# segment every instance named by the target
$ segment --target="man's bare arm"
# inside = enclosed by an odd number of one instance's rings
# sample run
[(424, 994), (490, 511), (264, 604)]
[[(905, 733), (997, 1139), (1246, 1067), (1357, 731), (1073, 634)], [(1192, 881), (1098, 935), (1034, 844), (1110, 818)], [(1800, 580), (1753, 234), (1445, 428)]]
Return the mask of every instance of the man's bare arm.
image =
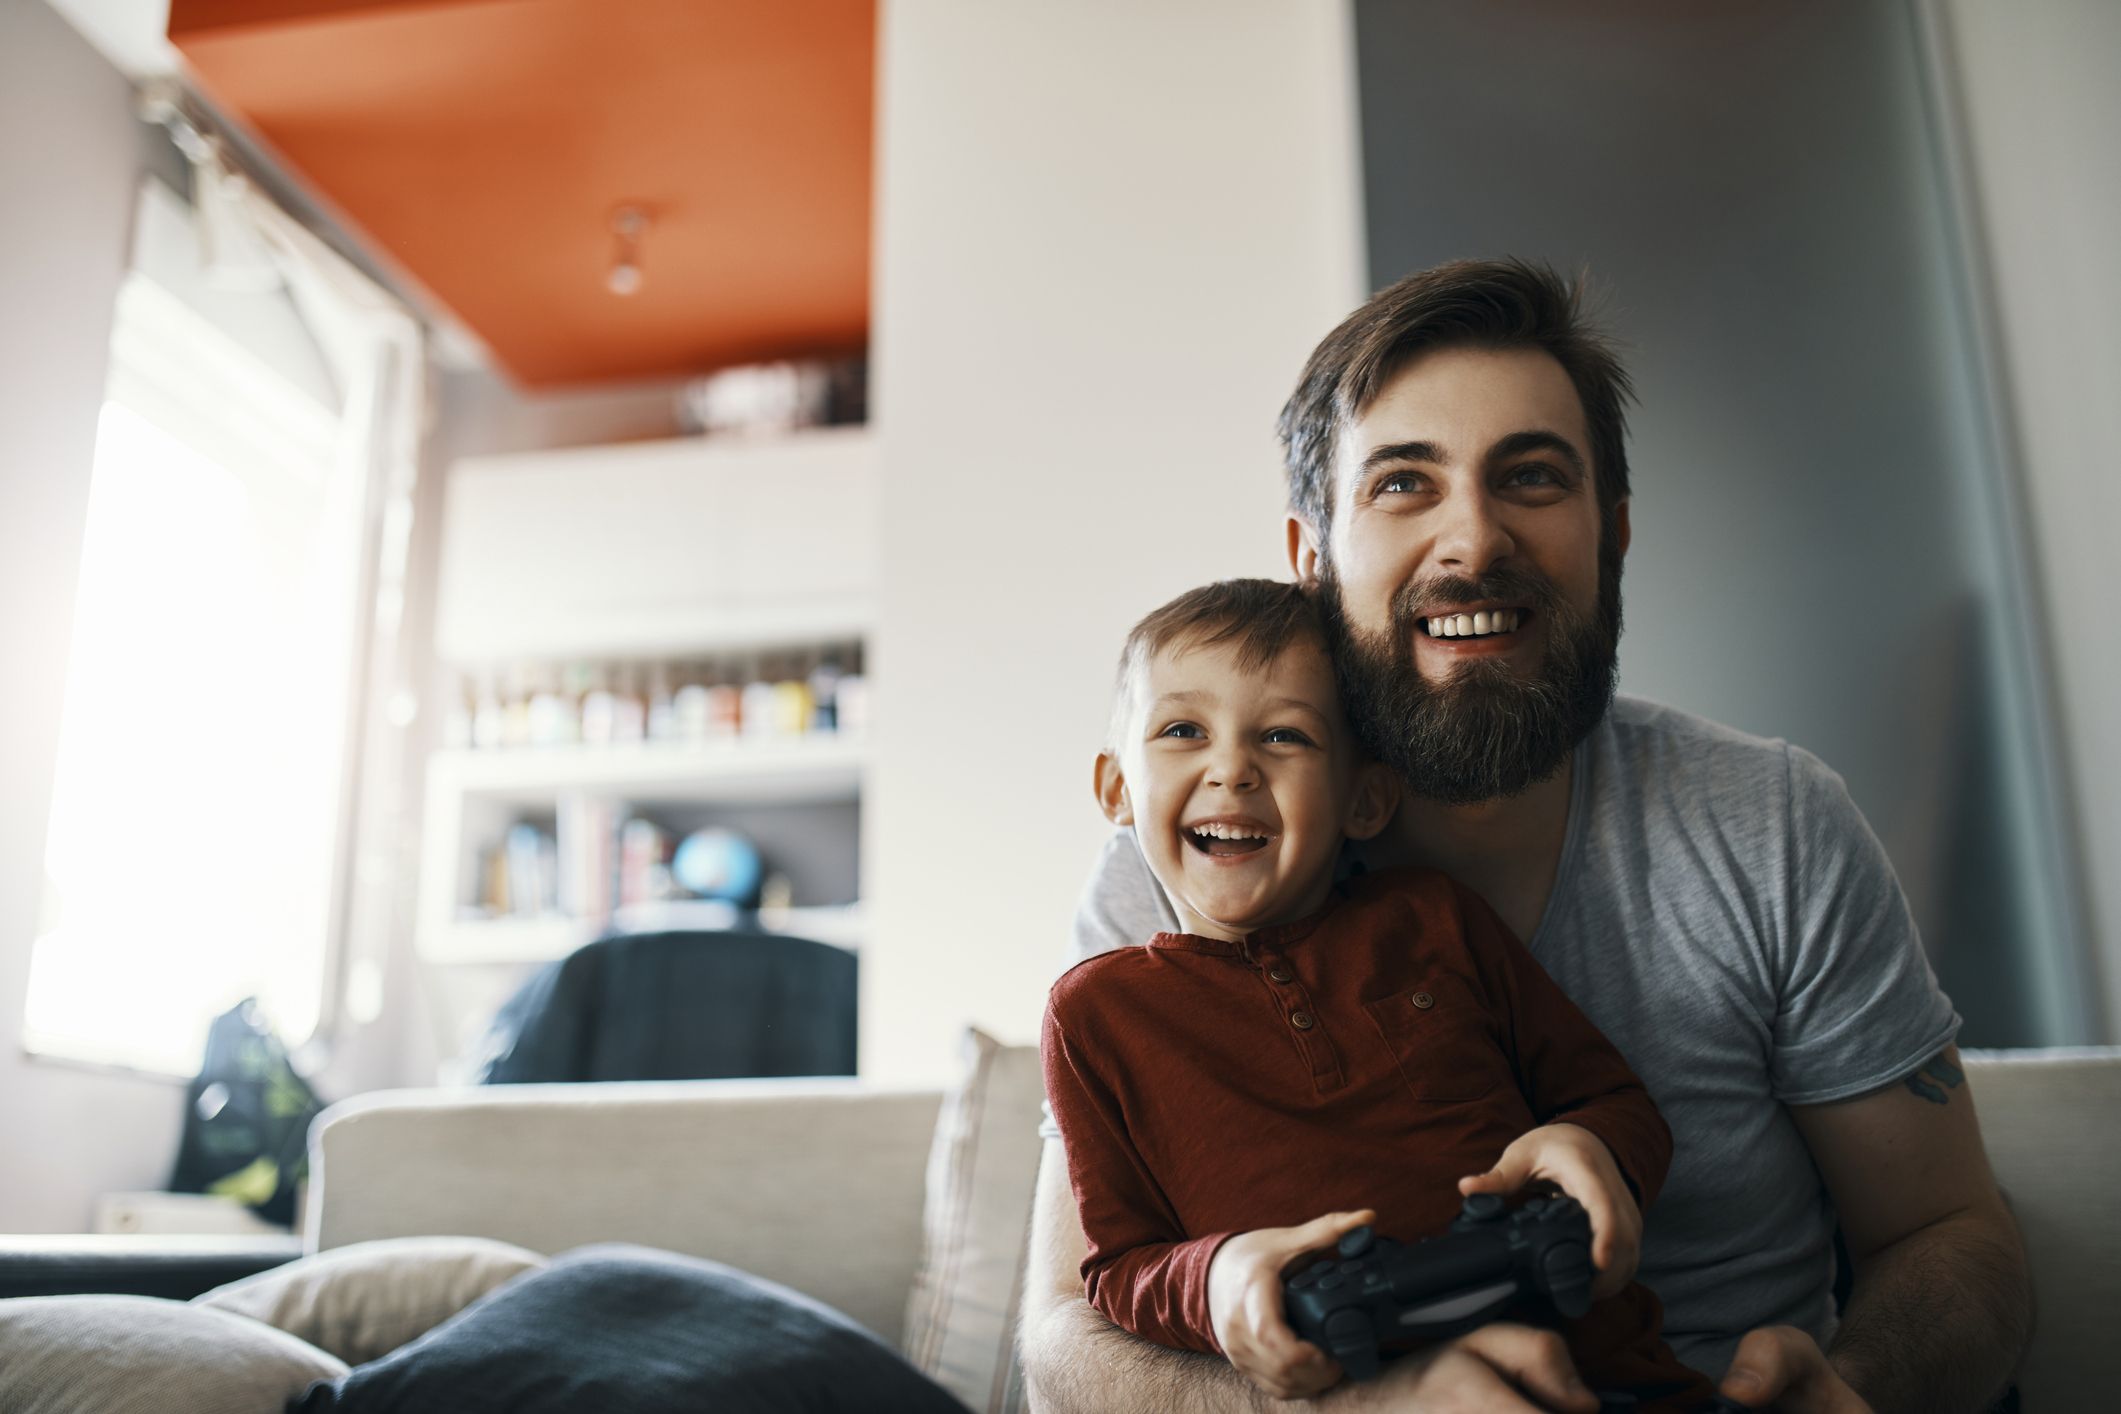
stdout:
[(1049, 1139), (1044, 1146), (1033, 1211), (1030, 1253), (1019, 1338), (1033, 1406), (1039, 1414), (1210, 1414), (1214, 1411), (1267, 1410), (1292, 1407), (1268, 1398), (1219, 1358), (1152, 1345), (1111, 1324), (1085, 1301), (1079, 1269), (1087, 1248), (1068, 1178), (1064, 1151), (1060, 1143)]
[(1982, 1143), (1970, 1087), (1952, 1047), (1899, 1084), (1854, 1100), (1791, 1110), (1838, 1208), (1854, 1267), (1853, 1292), (1828, 1358), (1841, 1376), (1880, 1414), (1975, 1414), (1988, 1408), (2007, 1384), (2031, 1332), (2031, 1291), (2021, 1238), (1994, 1182)]
[[(1562, 1341), (1554, 1333), (1505, 1324), (1492, 1325), (1430, 1353), (1398, 1360), (1376, 1381), (1357, 1386), (1345, 1384), (1316, 1399), (1284, 1403), (1264, 1394), (1221, 1359), (1149, 1344), (1112, 1325), (1083, 1298), (1079, 1269), (1087, 1248), (1069, 1183), (1064, 1150), (1058, 1140), (1045, 1143), (1036, 1193), (1019, 1340), (1034, 1414), (1225, 1414), (1264, 1411), (1268, 1414), (1471, 1414), (1537, 1414), (1546, 1409), (1583, 1408), (1595, 1403), (1575, 1376)], [(1519, 1391), (1544, 1391), (1537, 1403)]]

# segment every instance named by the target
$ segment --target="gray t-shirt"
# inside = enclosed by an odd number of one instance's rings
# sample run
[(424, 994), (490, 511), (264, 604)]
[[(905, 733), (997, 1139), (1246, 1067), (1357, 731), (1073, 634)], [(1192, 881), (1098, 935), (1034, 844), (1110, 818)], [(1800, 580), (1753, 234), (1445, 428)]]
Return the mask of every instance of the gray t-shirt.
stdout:
[[(1527, 946), (1642, 1077), (1676, 1137), (1673, 1163), (1661, 1197), (1647, 1216), (1639, 1277), (1664, 1300), (1667, 1340), (1691, 1366), (1720, 1376), (1745, 1331), (1767, 1324), (1795, 1324), (1826, 1344), (1832, 1335), (1832, 1207), (1786, 1106), (1819, 1104), (1861, 1095), (1899, 1080), (1954, 1041), (1961, 1020), (1936, 984), (1889, 861), (1836, 775), (1806, 751), (1624, 696), (1577, 751), (1563, 854), (1546, 910)], [(1129, 830), (1107, 843), (1076, 916), (1074, 961), (1178, 927)]]

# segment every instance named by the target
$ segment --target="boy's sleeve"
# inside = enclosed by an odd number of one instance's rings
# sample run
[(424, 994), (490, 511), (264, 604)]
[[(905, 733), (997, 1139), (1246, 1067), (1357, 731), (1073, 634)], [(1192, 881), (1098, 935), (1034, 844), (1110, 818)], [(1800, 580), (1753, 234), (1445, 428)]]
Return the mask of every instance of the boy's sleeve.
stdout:
[(1618, 1052), (1477, 894), (1454, 885), (1471, 955), (1498, 1007), (1519, 1082), (1540, 1123), (1567, 1122), (1589, 1130), (1604, 1142), (1643, 1210), (1647, 1211), (1660, 1191), (1672, 1158), (1672, 1134), (1641, 1081)]
[(1061, 1135), (1088, 1250), (1081, 1269), (1089, 1303), (1120, 1328), (1159, 1344), (1221, 1355), (1213, 1334), (1207, 1295), (1209, 1263), (1231, 1232), (1187, 1240), (1170, 1205), (1129, 1138), (1118, 1098), (1072, 1042), (1051, 1000), (1042, 1027), (1041, 1049), (1048, 1100)]

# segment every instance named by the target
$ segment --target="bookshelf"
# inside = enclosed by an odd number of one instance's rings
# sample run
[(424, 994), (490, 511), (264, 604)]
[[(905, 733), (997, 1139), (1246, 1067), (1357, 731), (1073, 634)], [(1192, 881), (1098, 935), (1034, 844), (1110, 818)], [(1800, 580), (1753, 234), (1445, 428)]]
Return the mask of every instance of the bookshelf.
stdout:
[[(873, 442), (865, 428), (829, 428), (758, 441), (696, 439), (459, 459), (448, 472), (437, 618), (438, 654), (445, 674), (489, 677), (511, 664), (582, 662), (633, 664), (860, 645), (867, 636), (873, 565)], [(814, 731), (795, 735), (441, 748), (427, 762), (413, 942), (422, 962), (447, 966), (525, 964), (561, 957), (611, 926), (639, 931), (728, 926), (726, 907), (697, 899), (645, 899), (588, 911), (522, 906), (481, 913), (481, 860), (519, 823), (550, 834), (558, 856), (562, 817), (603, 821), (637, 815), (676, 837), (708, 825), (739, 830), (792, 886), (790, 906), (765, 913), (765, 926), (852, 949), (860, 944), (858, 822), (868, 754), (859, 732)]]

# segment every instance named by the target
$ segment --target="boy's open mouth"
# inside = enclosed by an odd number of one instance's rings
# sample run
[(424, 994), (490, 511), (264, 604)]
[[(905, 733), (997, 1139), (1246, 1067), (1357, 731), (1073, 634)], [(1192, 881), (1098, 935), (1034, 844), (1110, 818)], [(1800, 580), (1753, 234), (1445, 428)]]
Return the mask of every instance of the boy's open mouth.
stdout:
[(1203, 820), (1183, 829), (1182, 834), (1192, 847), (1205, 854), (1220, 857), (1248, 854), (1264, 848), (1271, 837), (1265, 826), (1252, 820)]
[(1425, 617), (1419, 620), (1423, 632), (1434, 639), (1486, 637), (1514, 633), (1530, 616), (1529, 610), (1515, 606)]

